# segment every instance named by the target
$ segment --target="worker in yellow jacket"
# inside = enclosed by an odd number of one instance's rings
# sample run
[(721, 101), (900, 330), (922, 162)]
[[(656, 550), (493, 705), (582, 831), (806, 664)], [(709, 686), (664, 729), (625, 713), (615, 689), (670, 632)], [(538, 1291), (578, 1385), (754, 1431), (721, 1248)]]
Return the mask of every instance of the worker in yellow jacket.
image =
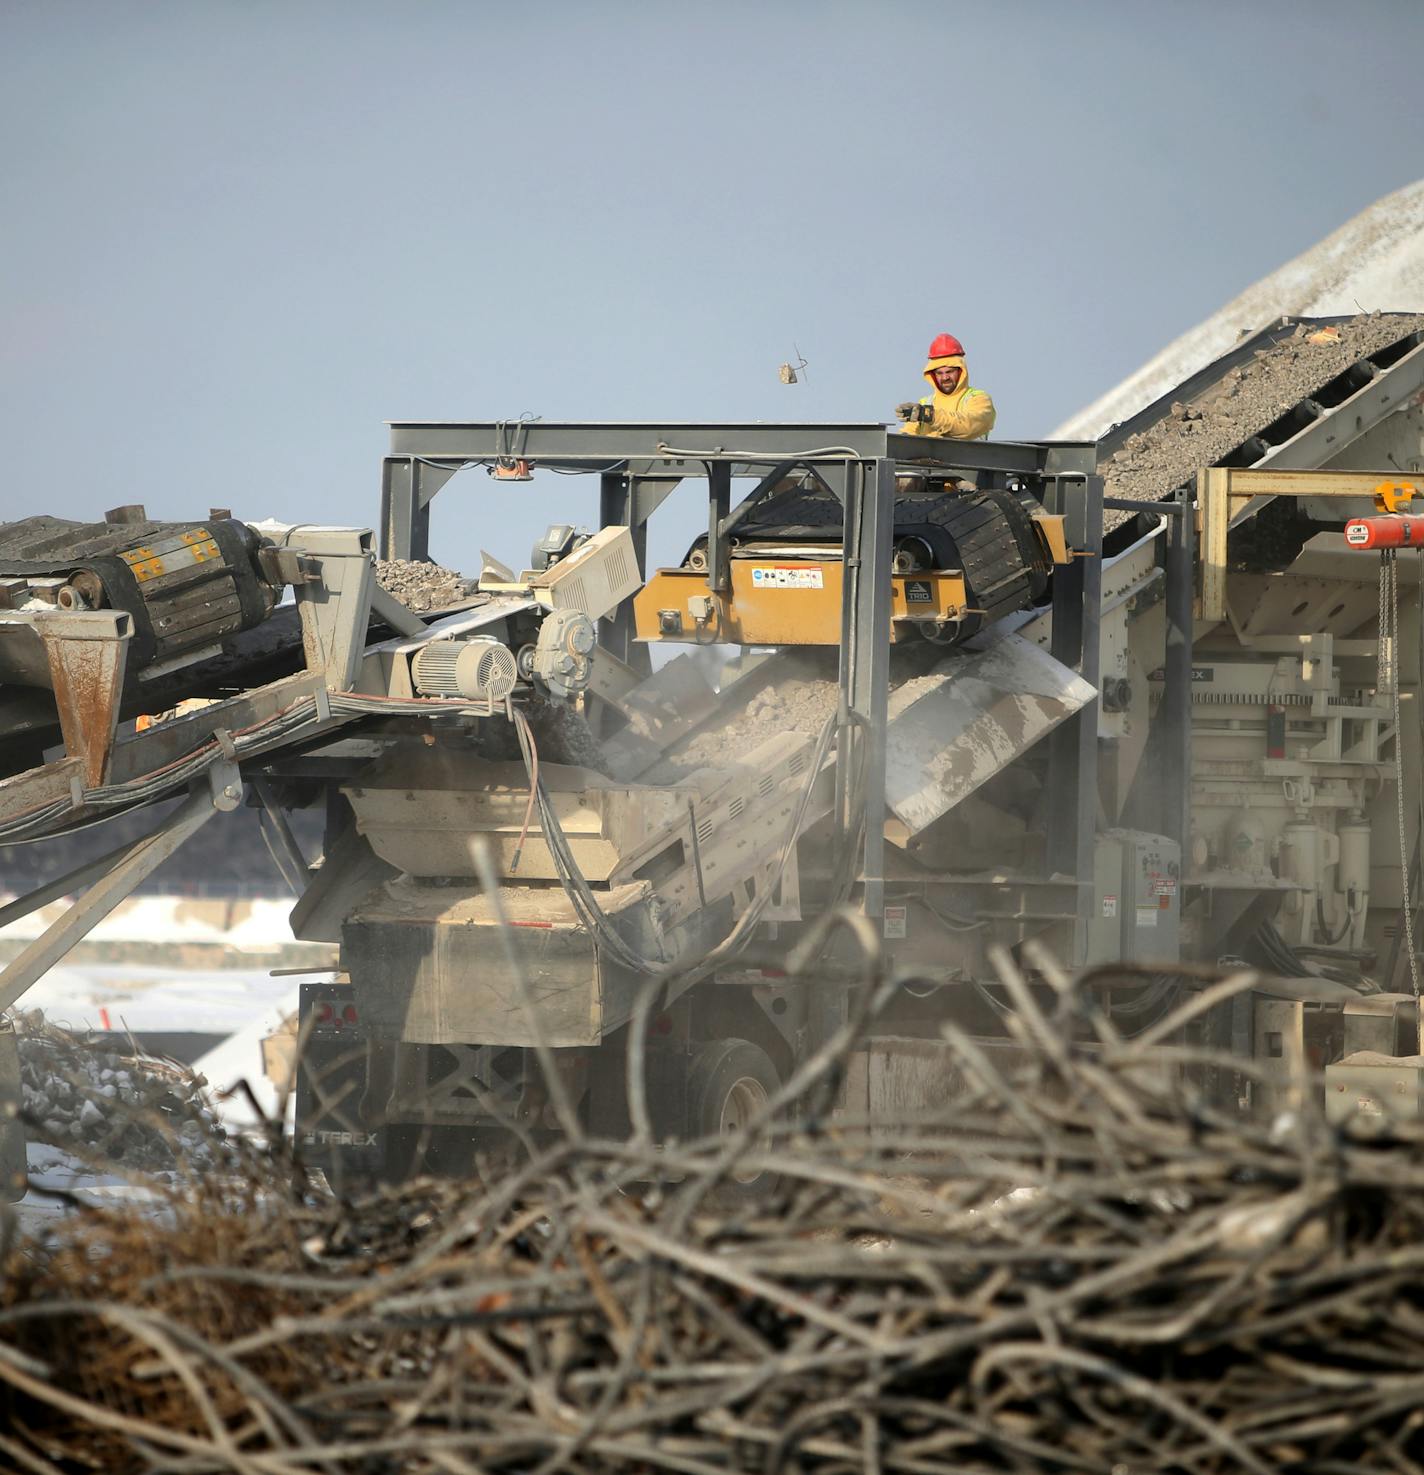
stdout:
[(917, 402), (905, 402), (896, 407), (896, 415), (904, 424), (902, 433), (964, 440), (987, 438), (994, 425), (997, 413), (988, 393), (969, 385), (962, 344), (952, 335), (943, 332), (932, 341), (923, 374), (934, 391)]

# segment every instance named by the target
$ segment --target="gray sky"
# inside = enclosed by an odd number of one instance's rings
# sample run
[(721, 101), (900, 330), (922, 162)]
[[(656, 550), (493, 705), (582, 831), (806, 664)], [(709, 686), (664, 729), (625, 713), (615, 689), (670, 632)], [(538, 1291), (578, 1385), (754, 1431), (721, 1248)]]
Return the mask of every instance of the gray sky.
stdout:
[[(915, 395), (928, 338), (946, 328), (966, 342), (973, 379), (996, 397), (1000, 438), (1040, 435), (1244, 287), (1424, 169), (1424, 7), (1415, 0), (985, 3), (615, 0), (518, 4), (446, 0), (0, 0), (0, 422), (6, 453), (0, 519), (46, 511), (83, 518), (132, 500), (175, 519), (227, 504), (238, 516), (358, 522), (374, 519), (385, 418), (870, 419)], [(597, 500), (570, 479), (500, 490), (474, 470), (459, 476), (436, 504), (436, 556), (468, 567), (481, 543), (517, 563), (547, 521), (591, 517)], [(698, 520), (684, 497), (653, 547), (674, 557)], [(795, 342), (809, 363), (807, 382), (787, 389), (775, 377)]]

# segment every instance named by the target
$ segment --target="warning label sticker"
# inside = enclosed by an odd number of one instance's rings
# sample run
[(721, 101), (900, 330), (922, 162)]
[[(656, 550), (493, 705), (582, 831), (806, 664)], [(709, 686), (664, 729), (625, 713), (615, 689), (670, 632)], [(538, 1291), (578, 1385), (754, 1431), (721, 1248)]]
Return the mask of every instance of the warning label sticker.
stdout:
[(883, 911), (884, 935), (886, 939), (905, 939), (907, 935), (907, 923), (908, 907), (901, 905), (886, 905)]
[(818, 566), (794, 565), (779, 565), (766, 567), (753, 567), (752, 580), (754, 587), (792, 589), (820, 589), (824, 587), (822, 569)]
[(1103, 918), (1115, 918), (1118, 914), (1118, 899), (1116, 895), (1110, 894), (1104, 894), (1101, 900), (1101, 914)]

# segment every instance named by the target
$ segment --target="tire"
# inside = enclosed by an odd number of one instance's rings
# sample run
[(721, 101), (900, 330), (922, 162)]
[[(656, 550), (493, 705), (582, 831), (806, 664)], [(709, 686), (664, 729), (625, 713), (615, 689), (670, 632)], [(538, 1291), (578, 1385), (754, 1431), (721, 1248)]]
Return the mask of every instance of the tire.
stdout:
[[(694, 1140), (729, 1135), (760, 1111), (782, 1086), (781, 1078), (773, 1061), (760, 1046), (740, 1038), (707, 1043), (693, 1058), (689, 1076), (687, 1102), (687, 1136)], [(778, 1175), (761, 1170), (753, 1175), (728, 1176), (714, 1191), (715, 1200), (723, 1204), (752, 1203), (765, 1198), (777, 1187)]]

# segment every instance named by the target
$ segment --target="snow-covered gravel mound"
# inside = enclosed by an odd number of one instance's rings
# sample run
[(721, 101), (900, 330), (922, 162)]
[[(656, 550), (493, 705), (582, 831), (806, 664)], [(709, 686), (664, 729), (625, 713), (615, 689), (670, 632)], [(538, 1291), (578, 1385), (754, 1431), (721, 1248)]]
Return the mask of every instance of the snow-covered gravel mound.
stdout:
[(1254, 332), (1282, 316), (1334, 316), (1348, 314), (1424, 312), (1424, 180), (1390, 194), (1358, 214), (1325, 239), (1242, 292), (1211, 317), (1174, 341), (1129, 377), (1051, 431), (1052, 438), (1093, 439), (1168, 391), (1229, 349), (1245, 334)]

